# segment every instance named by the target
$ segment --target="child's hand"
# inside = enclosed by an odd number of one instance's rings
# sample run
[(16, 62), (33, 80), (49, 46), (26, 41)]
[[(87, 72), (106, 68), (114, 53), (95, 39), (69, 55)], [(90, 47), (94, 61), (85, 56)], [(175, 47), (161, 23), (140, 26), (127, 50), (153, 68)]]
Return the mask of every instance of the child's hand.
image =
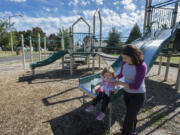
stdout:
[(114, 94), (117, 94), (118, 92), (118, 90), (114, 90)]
[(100, 89), (98, 88), (99, 89), (95, 89), (95, 93), (98, 94)]

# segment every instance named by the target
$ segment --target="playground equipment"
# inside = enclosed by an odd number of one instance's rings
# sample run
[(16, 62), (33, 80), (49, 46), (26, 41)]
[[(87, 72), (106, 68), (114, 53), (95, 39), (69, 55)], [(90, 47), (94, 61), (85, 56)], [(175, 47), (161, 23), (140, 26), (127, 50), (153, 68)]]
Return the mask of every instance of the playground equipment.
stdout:
[[(93, 35), (91, 32), (91, 28), (89, 24), (87, 23), (85, 19), (81, 17), (75, 21), (69, 29), (69, 33), (68, 35), (64, 35), (62, 30), (61, 37), (61, 46), (62, 50), (56, 53), (47, 59), (42, 61), (41, 60), (41, 52), (39, 48), (40, 48), (40, 35), (38, 35), (38, 42), (39, 58), (39, 62), (37, 62), (30, 64), (30, 66), (32, 70), (33, 75), (35, 74), (35, 70), (37, 67), (41, 67), (50, 64), (58, 59), (62, 59), (62, 67), (64, 70), (65, 56), (67, 53), (69, 56), (69, 67), (70, 73), (72, 76), (73, 72), (73, 68), (77, 62), (78, 61), (84, 61), (84, 63), (88, 64), (88, 68), (90, 68), (90, 62), (92, 65), (92, 71), (94, 74), (95, 70), (95, 60), (97, 60), (99, 64), (99, 68), (101, 68), (101, 65), (103, 61), (106, 65), (107, 63), (103, 59), (108, 57), (109, 58), (115, 60), (115, 58), (114, 57), (109, 55), (96, 52), (94, 45), (96, 41), (95, 42), (96, 37), (95, 30), (96, 18), (95, 17), (98, 12), (98, 15), (100, 23), (100, 29), (99, 46), (95, 46), (97, 47), (100, 52), (101, 47), (102, 33), (102, 22), (100, 12), (101, 11), (97, 10), (96, 11), (93, 18)], [(76, 33), (74, 32), (74, 28), (81, 20), (88, 28), (88, 32), (86, 33)], [(64, 39), (65, 37), (69, 37), (70, 42), (69, 44), (69, 48), (65, 48), (64, 45)], [(45, 45), (45, 40), (44, 43)]]
[[(161, 3), (157, 5), (152, 6), (152, 0), (146, 0), (145, 14), (144, 23), (144, 36), (140, 39), (133, 42), (132, 44), (136, 45), (137, 47), (143, 51), (144, 55), (144, 59), (148, 67), (148, 72), (149, 72), (155, 60), (160, 52), (164, 46), (168, 45), (174, 37), (178, 29), (180, 29), (180, 23), (176, 23), (178, 1), (174, 1), (173, 3), (175, 3), (175, 8), (173, 9), (166, 8), (162, 8), (163, 2), (161, 5)], [(93, 88), (100, 84), (102, 80), (100, 74), (102, 73), (97, 73), (99, 74), (96, 74), (80, 78), (79, 81), (79, 87), (82, 91), (83, 93), (83, 97), (86, 94), (94, 98), (96, 95), (94, 91), (93, 92)], [(119, 74), (121, 67), (122, 59), (121, 55), (111, 66), (114, 70), (117, 76)], [(112, 100), (122, 95), (123, 88), (121, 87), (118, 93), (118, 95), (111, 95)], [(109, 121), (109, 129), (111, 126), (111, 117), (112, 107), (111, 105), (109, 116), (110, 120)], [(179, 77), (178, 82), (180, 82), (180, 74), (179, 72), (178, 79)], [(170, 3), (166, 3), (166, 5), (172, 4), (172, 2)], [(165, 19), (163, 18), (166, 13)], [(111, 135), (111, 131), (110, 129), (110, 133)]]
[[(93, 75), (83, 77), (79, 79), (79, 88), (82, 90), (84, 98), (86, 93), (87, 94), (92, 97), (95, 97), (96, 95), (93, 90), (94, 87), (100, 84), (102, 80), (100, 74), (102, 73), (94, 74), (95, 61), (95, 57), (100, 64), (103, 59), (106, 57), (115, 60), (117, 60), (111, 65), (114, 70), (116, 74), (119, 74), (121, 68), (122, 58), (121, 56), (117, 58), (101, 53), (95, 51), (94, 42), (95, 44), (95, 16), (98, 12), (100, 23), (100, 39), (99, 44), (100, 42), (99, 48), (101, 48), (102, 32), (102, 23), (99, 9), (94, 13), (93, 22), (93, 35), (90, 31), (90, 26), (81, 16), (69, 29), (69, 35), (65, 35), (62, 34), (61, 40), (62, 50), (56, 53), (47, 59), (39, 62), (33, 63), (30, 65), (34, 75), (35, 68), (43, 66), (50, 64), (58, 59), (62, 58), (63, 69), (64, 67), (64, 56), (69, 53), (70, 61), (70, 74), (73, 75), (73, 66), (77, 59), (78, 58), (85, 58), (89, 68), (90, 66), (90, 59), (92, 59), (92, 69)], [(143, 33), (143, 37), (133, 42), (133, 44), (143, 51), (144, 55), (145, 61), (148, 67), (149, 72), (155, 60), (162, 49), (165, 46), (173, 39), (176, 33), (180, 26), (180, 24), (176, 22), (177, 13), (178, 7), (178, 0), (174, 1), (176, 7), (172, 8), (161, 7), (165, 5), (172, 4), (172, 2), (163, 2), (166, 4), (159, 4), (152, 6), (152, 0), (146, 0), (145, 12)], [(88, 27), (88, 33), (74, 33), (74, 27), (79, 21), (83, 21)], [(70, 48), (64, 48), (64, 40), (65, 36), (68, 36), (70, 39)], [(111, 95), (111, 99), (115, 99), (122, 95), (122, 86), (117, 95)], [(178, 82), (178, 89), (180, 85), (180, 71), (179, 69)], [(109, 118), (111, 119), (112, 106), (110, 108)], [(109, 126), (111, 126), (111, 120), (109, 122)], [(85, 101), (83, 97), (83, 102)], [(23, 39), (22, 44), (23, 46)], [(40, 57), (40, 52), (39, 55)], [(168, 69), (167, 72), (168, 74)]]

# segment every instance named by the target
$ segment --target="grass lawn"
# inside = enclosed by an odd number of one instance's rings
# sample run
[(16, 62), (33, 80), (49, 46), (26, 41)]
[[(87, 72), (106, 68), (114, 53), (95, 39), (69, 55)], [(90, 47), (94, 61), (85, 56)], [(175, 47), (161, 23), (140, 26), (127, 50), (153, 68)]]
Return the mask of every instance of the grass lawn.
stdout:
[(0, 51), (0, 57), (9, 57), (17, 55), (16, 54), (15, 51), (12, 55), (11, 51)]
[[(16, 52), (15, 50), (13, 54), (12, 55), (11, 51), (0, 51), (0, 58), (5, 57), (6, 57), (16, 56)], [(55, 53), (52, 51), (47, 51), (46, 54), (50, 54), (48, 55)], [(33, 52), (33, 54), (39, 54), (39, 52)], [(41, 52), (41, 54), (44, 54), (44, 52)], [(29, 52), (28, 51), (28, 53), (29, 53)]]
[[(179, 64), (180, 58), (180, 57), (171, 57), (170, 62), (172, 63)], [(162, 56), (164, 57), (162, 57), (162, 62), (167, 62), (167, 57)], [(119, 54), (111, 54), (109, 55), (115, 56), (119, 56)], [(158, 63), (160, 59), (160, 56), (158, 56), (158, 58), (156, 60)]]
[[(180, 57), (171, 57), (170, 62), (171, 63), (179, 64), (180, 58)], [(162, 62), (167, 62), (167, 57), (162, 57)], [(160, 59), (160, 56), (158, 56), (158, 58), (156, 60), (158, 63)]]
[[(7, 57), (16, 56), (16, 52), (14, 51), (13, 55), (11, 52), (12, 51), (0, 51), (0, 58), (5, 57)], [(179, 64), (180, 58), (180, 57), (171, 57), (171, 63)], [(47, 52), (45, 53), (50, 55), (56, 52), (51, 51), (47, 51)], [(162, 60), (162, 62), (167, 62), (167, 57), (163, 57)], [(119, 56), (119, 54), (111, 54), (109, 55), (115, 56)], [(159, 62), (160, 58), (158, 55), (158, 59), (157, 57), (156, 61)], [(39, 54), (39, 52), (33, 52), (33, 54)], [(44, 52), (41, 52), (41, 54), (44, 54)]]

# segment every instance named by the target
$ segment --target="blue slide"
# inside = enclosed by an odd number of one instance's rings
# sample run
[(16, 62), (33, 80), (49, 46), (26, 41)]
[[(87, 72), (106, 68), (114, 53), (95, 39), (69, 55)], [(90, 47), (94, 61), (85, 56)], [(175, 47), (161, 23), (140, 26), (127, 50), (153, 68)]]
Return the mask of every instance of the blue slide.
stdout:
[[(137, 47), (143, 51), (144, 55), (144, 59), (148, 67), (148, 71), (150, 71), (151, 68), (158, 55), (163, 47), (169, 43), (175, 35), (178, 29), (179, 27), (180, 29), (180, 23), (178, 23), (171, 29), (163, 29), (159, 30), (154, 33), (150, 32), (145, 34), (145, 36), (140, 39), (133, 42), (132, 44), (136, 45)], [(95, 97), (96, 95), (92, 90), (93, 87), (101, 83), (102, 80), (99, 72), (99, 74), (92, 75), (80, 78), (79, 83), (79, 88), (86, 93), (92, 97)], [(121, 56), (111, 65), (117, 76), (119, 73), (121, 68), (122, 58)], [(120, 90), (118, 94), (120, 95), (118, 96), (122, 95), (122, 90)]]

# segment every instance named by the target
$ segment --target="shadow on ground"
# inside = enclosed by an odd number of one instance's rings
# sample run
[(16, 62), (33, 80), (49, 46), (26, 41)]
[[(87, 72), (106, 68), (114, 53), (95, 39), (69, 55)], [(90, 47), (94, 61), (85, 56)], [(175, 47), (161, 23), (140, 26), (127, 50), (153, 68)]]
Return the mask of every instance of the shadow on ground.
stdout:
[[(30, 84), (44, 83), (53, 82), (58, 82), (62, 80), (74, 79), (77, 78), (92, 74), (92, 69), (84, 68), (86, 69), (80, 69), (74, 70), (74, 73), (71, 77), (70, 72), (69, 70), (55, 70), (46, 72), (40, 71), (44, 73), (37, 73), (33, 76), (32, 77), (31, 72), (28, 72), (24, 75), (20, 77), (19, 78), (19, 82), (28, 82)], [(41, 81), (32, 82), (35, 80), (37, 80), (37, 79)], [(98, 70), (98, 68), (94, 69), (97, 70)], [(47, 80), (44, 79), (49, 79)]]
[[(138, 133), (139, 132), (145, 132), (146, 135), (149, 135), (161, 128), (175, 117), (180, 114), (180, 111), (175, 111), (180, 105), (180, 101), (178, 101), (180, 97), (179, 93), (169, 85), (166, 84), (161, 82), (157, 82), (152, 80), (146, 79), (147, 91), (147, 102), (144, 107), (139, 114), (140, 115), (144, 113), (148, 116), (142, 119), (139, 119), (139, 123), (142, 122), (137, 128)], [(56, 135), (107, 135), (108, 129), (108, 117), (107, 117), (105, 119), (104, 122), (100, 122), (95, 120), (95, 118), (97, 114), (96, 112), (92, 113), (86, 113), (84, 110), (86, 106), (90, 104), (90, 102), (84, 104), (80, 107), (73, 111), (50, 120), (46, 121), (47, 123), (48, 121), (51, 126), (52, 132)], [(123, 120), (123, 118), (125, 114), (125, 108), (124, 103), (122, 97), (113, 102), (112, 125), (114, 125), (116, 121), (117, 122), (122, 126)], [(64, 102), (70, 102), (77, 98), (81, 100), (83, 98), (81, 97), (76, 97), (73, 99), (68, 99), (64, 101), (59, 101), (55, 103), (49, 103), (48, 104), (47, 99), (51, 98), (55, 98), (55, 97), (60, 95), (62, 93), (58, 93), (58, 94), (47, 97), (41, 100), (43, 101), (43, 102), (46, 106), (51, 105), (59, 104), (59, 103), (63, 105)], [(161, 106), (159, 105), (163, 105), (163, 107), (159, 109), (156, 110), (152, 110), (157, 106)], [(119, 128), (115, 135), (120, 135), (120, 130)], [(146, 131), (148, 127), (152, 127), (151, 130)], [(65, 91), (64, 92), (72, 90), (73, 89), (69, 89)], [(143, 121), (148, 119), (147, 123)], [(178, 132), (179, 134), (179, 130), (175, 131), (172, 132)], [(168, 115), (172, 113), (174, 114), (170, 115)], [(107, 111), (107, 115), (108, 116), (108, 112)]]

